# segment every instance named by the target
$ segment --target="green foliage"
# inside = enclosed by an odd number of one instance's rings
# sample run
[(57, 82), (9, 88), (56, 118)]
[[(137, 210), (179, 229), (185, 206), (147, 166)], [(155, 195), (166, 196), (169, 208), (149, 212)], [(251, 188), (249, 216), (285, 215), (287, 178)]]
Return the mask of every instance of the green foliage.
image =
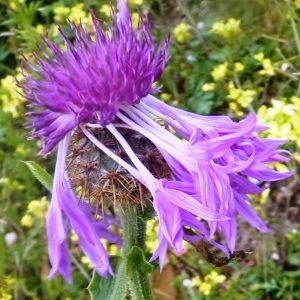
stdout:
[[(299, 32), (300, 0), (284, 0), (226, 1), (220, 0), (194, 1), (130, 0), (129, 5), (136, 23), (138, 9), (149, 13), (155, 39), (160, 40), (163, 34), (171, 33), (170, 60), (160, 82), (163, 86), (160, 97), (171, 104), (203, 114), (226, 114), (237, 119), (252, 111), (258, 114), (259, 122), (270, 127), (265, 137), (289, 139), (288, 147), (294, 154), (289, 167), (299, 165), (300, 87), (298, 73), (300, 69), (300, 47)], [(89, 299), (86, 288), (90, 279), (90, 268), (84, 261), (75, 236), (70, 243), (70, 253), (73, 263), (73, 285), (68, 285), (58, 276), (50, 281), (46, 279), (49, 269), (46, 246), (45, 225), (45, 215), (52, 178), (42, 168), (53, 171), (53, 160), (51, 156), (45, 160), (38, 158), (40, 144), (26, 139), (27, 132), (22, 126), (26, 120), (23, 116), (27, 109), (22, 97), (17, 93), (14, 76), (20, 81), (21, 51), (31, 61), (30, 49), (38, 52), (37, 42), (44, 48), (41, 36), (47, 35), (51, 41), (64, 47), (57, 29), (58, 23), (72, 39), (72, 33), (67, 23), (67, 17), (77, 22), (82, 21), (89, 31), (92, 27), (87, 7), (91, 7), (102, 20), (109, 21), (109, 1), (82, 0), (70, 0), (54, 1), (48, 0), (32, 1), (13, 0), (0, 2), (0, 81), (0, 168), (0, 299)], [(300, 233), (299, 229), (282, 236), (275, 236), (272, 246), (277, 252), (284, 253), (285, 258), (279, 261), (272, 259), (267, 247), (258, 246), (253, 264), (249, 266), (231, 262), (229, 274), (225, 269), (214, 269), (199, 260), (198, 254), (190, 251), (179, 260), (171, 256), (171, 263), (174, 269), (184, 261), (184, 266), (172, 282), (180, 299), (299, 299)], [(100, 299), (99, 286), (104, 300), (114, 294), (114, 287), (124, 291), (125, 266), (120, 266), (116, 257), (111, 260), (116, 276), (105, 280), (94, 274), (88, 290), (95, 299)], [(128, 257), (128, 267), (135, 267), (138, 275), (139, 268), (145, 268), (150, 272), (152, 267), (137, 248)], [(148, 248), (155, 249), (156, 234), (154, 225), (149, 235)], [(280, 240), (286, 240), (287, 248), (282, 248)], [(286, 166), (275, 165), (276, 169), (285, 170)], [(190, 280), (190, 285), (184, 286), (182, 282)]]
[(129, 293), (133, 299), (149, 300), (153, 299), (152, 292), (147, 289), (148, 280), (140, 280), (148, 273), (152, 273), (154, 269), (153, 265), (146, 260), (143, 250), (137, 246), (134, 246), (129, 249), (128, 255), (124, 250), (122, 258), (118, 256), (111, 256), (110, 259), (114, 274), (115, 276), (109, 275), (107, 279), (103, 278), (94, 271), (92, 279), (88, 287), (92, 300), (99, 300), (103, 299), (112, 300), (125, 300)]
[[(144, 252), (138, 247), (134, 246), (129, 253), (126, 258), (126, 260), (121, 260), (120, 257), (114, 256), (110, 257), (111, 264), (114, 272), (114, 276), (110, 275), (107, 279), (100, 277), (95, 271), (93, 274), (92, 280), (89, 285), (88, 289), (93, 300), (99, 300), (103, 299), (112, 300), (124, 300), (126, 297), (128, 288), (130, 289), (131, 284), (135, 285), (140, 283), (143, 284), (143, 282), (140, 282), (140, 272), (145, 272), (149, 273), (153, 272), (153, 265), (148, 262), (144, 256)], [(151, 295), (142, 295), (139, 299), (151, 299)], [(145, 291), (141, 285), (140, 292), (141, 293)], [(128, 273), (132, 274), (132, 278), (129, 278)], [(131, 281), (136, 281), (132, 284)]]
[(291, 231), (291, 232), (287, 234), (287, 239), (289, 243), (288, 251), (287, 256), (287, 260), (290, 265), (296, 267), (294, 268), (299, 268), (300, 264), (300, 228), (298, 228), (298, 230), (295, 229)]
[[(299, 230), (287, 235), (289, 242), (288, 252), (293, 254), (288, 256), (289, 269), (285, 269), (272, 259), (266, 257), (262, 262), (250, 267), (245, 266), (241, 268), (241, 263), (234, 262), (230, 263), (231, 276), (226, 278), (222, 273), (222, 269), (212, 269), (203, 263), (203, 261), (195, 262), (191, 257), (187, 256), (185, 262), (187, 267), (193, 266), (193, 271), (198, 273), (190, 279), (187, 271), (183, 272), (175, 278), (174, 284), (180, 292), (178, 299), (190, 299), (194, 300), (215, 299), (225, 300), (227, 299), (240, 300), (238, 299), (249, 300), (280, 299), (299, 299), (299, 293), (300, 283), (299, 278), (300, 274), (299, 267)], [(269, 254), (262, 252), (256, 255), (264, 256)]]
[(114, 276), (110, 275), (108, 279), (105, 279), (101, 277), (94, 271), (92, 279), (88, 287), (91, 297), (94, 300), (106, 299), (109, 300), (125, 300), (127, 292), (127, 287), (126, 266), (124, 262), (120, 260), (120, 257), (111, 257), (110, 259), (113, 270), (115, 274)]
[(43, 168), (33, 161), (25, 161), (24, 163), (27, 165), (29, 169), (32, 173), (43, 185), (47, 190), (51, 192), (52, 190), (53, 181), (51, 175), (45, 170)]

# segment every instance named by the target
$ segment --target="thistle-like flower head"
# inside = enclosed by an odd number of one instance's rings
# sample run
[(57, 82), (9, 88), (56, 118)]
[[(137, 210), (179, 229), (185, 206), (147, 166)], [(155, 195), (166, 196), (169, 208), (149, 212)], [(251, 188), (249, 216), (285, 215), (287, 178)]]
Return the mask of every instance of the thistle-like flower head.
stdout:
[(81, 23), (78, 27), (70, 20), (70, 25), (75, 35), (75, 39), (73, 43), (68, 39), (61, 28), (58, 28), (66, 44), (66, 51), (61, 50), (55, 45), (46, 39), (44, 39), (46, 45), (51, 54), (49, 55), (41, 51), (43, 59), (34, 54), (37, 64), (29, 65), (30, 74), (35, 73), (35, 76), (27, 75), (22, 86), (26, 99), (30, 101), (32, 109), (27, 115), (33, 117), (26, 125), (32, 129), (32, 138), (44, 138), (45, 146), (42, 151), (43, 156), (48, 154), (63, 137), (81, 123), (95, 123), (105, 126), (113, 121), (120, 105), (131, 105), (139, 103), (140, 99), (151, 93), (159, 90), (151, 86), (161, 74), (165, 66), (168, 56), (168, 37), (162, 45), (156, 45), (151, 38), (149, 20), (141, 15), (137, 28), (133, 29), (131, 18), (125, 0), (119, 0), (118, 5), (118, 15), (112, 10), (111, 16), (112, 22), (110, 26), (101, 27), (95, 15), (91, 11), (94, 30), (94, 38)]
[[(25, 76), (22, 86), (26, 98), (31, 104), (30, 120), (26, 125), (32, 129), (32, 138), (42, 138), (46, 142), (41, 154), (46, 155), (58, 144), (58, 152), (54, 180), (52, 199), (48, 213), (47, 226), (51, 267), (49, 278), (59, 271), (70, 282), (71, 272), (66, 242), (71, 226), (78, 236), (81, 247), (98, 273), (105, 277), (112, 272), (107, 253), (100, 241), (100, 237), (121, 246), (121, 239), (109, 229), (110, 224), (121, 225), (110, 213), (98, 210), (98, 198), (103, 202), (113, 194), (113, 199), (125, 197), (127, 202), (144, 205), (145, 201), (139, 201), (139, 195), (147, 194), (148, 200), (159, 220), (158, 235), (159, 244), (151, 259), (159, 258), (161, 269), (169, 245), (179, 255), (183, 250), (183, 239), (193, 243), (205, 239), (222, 250), (230, 257), (229, 252), (234, 253), (237, 231), (235, 214), (239, 214), (254, 227), (263, 232), (270, 231), (251, 207), (248, 194), (259, 194), (263, 190), (252, 182), (253, 178), (260, 181), (276, 181), (290, 176), (292, 172), (281, 173), (267, 167), (268, 163), (289, 161), (283, 154), (289, 153), (277, 148), (284, 142), (275, 140), (259, 139), (256, 133), (267, 129), (257, 125), (256, 115), (251, 113), (243, 120), (236, 122), (227, 117), (200, 116), (169, 106), (149, 94), (158, 90), (151, 86), (162, 72), (167, 60), (168, 37), (160, 47), (154, 43), (151, 37), (148, 20), (141, 17), (137, 29), (133, 29), (125, 0), (118, 0), (119, 15), (112, 10), (112, 24), (102, 29), (93, 13), (94, 39), (83, 26), (70, 23), (75, 35), (74, 44), (59, 29), (68, 49), (64, 52), (46, 39), (45, 43), (52, 55), (41, 51), (43, 58), (35, 54), (36, 64), (28, 64), (30, 74)], [(227, 247), (218, 244), (211, 238), (218, 229), (224, 234)], [(82, 197), (73, 191), (79, 188), (82, 192)], [(111, 175), (108, 164), (114, 170)]]

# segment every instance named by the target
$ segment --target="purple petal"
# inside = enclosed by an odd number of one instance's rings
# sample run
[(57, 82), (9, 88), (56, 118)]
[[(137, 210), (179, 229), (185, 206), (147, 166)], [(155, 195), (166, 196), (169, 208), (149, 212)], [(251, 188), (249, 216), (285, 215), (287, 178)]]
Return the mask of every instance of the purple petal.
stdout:
[(265, 232), (269, 233), (270, 229), (266, 226), (258, 216), (254, 210), (250, 207), (242, 196), (242, 195), (236, 193), (235, 197), (236, 201), (236, 209), (239, 214), (248, 222), (253, 226), (259, 230), (263, 232)]
[(182, 222), (180, 209), (174, 205), (166, 201), (157, 201), (154, 198), (153, 205), (154, 208), (157, 213), (159, 221), (159, 227), (162, 234), (167, 240), (169, 244), (173, 247), (177, 254), (181, 254), (183, 250), (182, 243)]
[(66, 220), (74, 230), (79, 238), (79, 242), (84, 253), (88, 257), (96, 271), (103, 277), (107, 277), (107, 275), (112, 273), (107, 253), (99, 239), (105, 237), (111, 241), (115, 241), (120, 244), (120, 240), (112, 233), (107, 230), (107, 221), (104, 219), (97, 222), (94, 218), (93, 213), (94, 208), (92, 208), (86, 203), (81, 202), (76, 196), (67, 180), (67, 174), (65, 170), (66, 165), (65, 163), (68, 144), (69, 144), (70, 134), (63, 140), (59, 144), (53, 188), (53, 196), (50, 208), (47, 225), (49, 244), (49, 254), (52, 267), (49, 277), (51, 277), (57, 272), (61, 273), (70, 282), (70, 269), (66, 245), (67, 230), (64, 224), (62, 213), (63, 211)]
[(164, 265), (166, 253), (168, 248), (168, 242), (166, 238), (163, 235), (160, 229), (158, 229), (158, 237), (159, 243), (157, 248), (150, 259), (150, 262), (154, 260), (158, 257), (159, 257), (160, 272), (161, 271), (162, 271)]
[(180, 190), (172, 189), (168, 189), (168, 183), (165, 179), (158, 182), (159, 190), (158, 188), (153, 196), (154, 200), (152, 201), (169, 202), (177, 206), (206, 220), (218, 221), (221, 220), (228, 220), (229, 218), (218, 213), (203, 205), (194, 198), (185, 193), (181, 192)]
[(70, 284), (72, 280), (71, 275), (71, 271), (69, 258), (66, 240), (68, 228), (67, 229), (65, 225), (63, 219), (62, 212), (57, 202), (57, 198), (53, 197), (49, 207), (47, 219), (47, 231), (48, 241), (49, 257), (52, 267), (48, 276), (48, 279), (51, 279), (58, 271)]

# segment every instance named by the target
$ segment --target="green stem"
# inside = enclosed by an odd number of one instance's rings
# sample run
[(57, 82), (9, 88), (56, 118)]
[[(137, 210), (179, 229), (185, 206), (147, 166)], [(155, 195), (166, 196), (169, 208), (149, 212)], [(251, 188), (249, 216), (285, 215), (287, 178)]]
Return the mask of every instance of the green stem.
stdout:
[[(139, 208), (133, 208), (123, 207), (122, 219), (123, 233), (123, 248), (122, 259), (123, 261), (127, 260), (129, 254), (134, 246), (138, 246), (141, 250), (145, 251), (146, 227), (146, 223), (143, 217), (143, 211)], [(127, 266), (128, 285), (130, 297), (131, 300), (150, 300), (155, 299), (152, 292), (150, 279), (148, 273), (142, 268), (131, 263), (128, 263)]]
[(300, 41), (299, 36), (295, 22), (294, 17), (291, 17), (291, 26), (293, 31), (294, 37), (296, 44), (298, 52), (298, 55), (300, 55)]

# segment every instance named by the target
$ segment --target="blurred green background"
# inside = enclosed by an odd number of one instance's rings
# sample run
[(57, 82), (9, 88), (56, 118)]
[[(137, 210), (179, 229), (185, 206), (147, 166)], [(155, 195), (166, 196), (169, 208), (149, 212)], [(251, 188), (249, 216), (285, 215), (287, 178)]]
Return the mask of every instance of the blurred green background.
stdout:
[[(293, 153), (289, 165), (277, 164), (272, 166), (281, 171), (293, 168), (296, 172), (294, 177), (279, 183), (269, 184), (262, 195), (253, 197), (253, 206), (273, 231), (270, 235), (261, 234), (243, 222), (239, 222), (237, 248), (255, 252), (242, 262), (233, 262), (221, 268), (215, 268), (202, 260), (198, 253), (187, 244), (185, 254), (177, 258), (170, 250), (163, 274), (153, 273), (153, 287), (158, 299), (300, 299), (300, 189), (299, 185), (300, 107), (300, 0), (225, 0), (128, 0), (134, 24), (138, 23), (138, 11), (149, 14), (154, 38), (158, 41), (166, 34), (171, 33), (170, 59), (161, 79), (162, 92), (157, 96), (170, 104), (201, 114), (228, 115), (237, 121), (251, 111), (257, 112), (259, 123), (271, 128), (260, 136), (289, 140), (285, 147)], [(37, 43), (43, 45), (41, 36), (47, 34), (49, 39), (63, 47), (57, 28), (59, 23), (69, 37), (73, 37), (66, 18), (84, 23), (88, 30), (92, 28), (87, 7), (91, 7), (100, 19), (109, 22), (110, 2), (92, 0), (78, 1), (64, 0), (58, 1), (0, 0), (0, 104), (0, 300), (19, 299), (90, 299), (86, 289), (92, 273), (88, 260), (81, 252), (75, 235), (71, 235), (70, 252), (73, 264), (73, 285), (66, 284), (59, 275), (49, 282), (46, 278), (49, 270), (46, 245), (45, 218), (50, 195), (35, 179), (22, 161), (35, 160), (52, 173), (55, 154), (43, 159), (37, 155), (41, 146), (40, 141), (28, 141), (22, 125), (25, 121), (26, 104), (15, 85), (15, 77), (21, 80), (21, 52), (30, 57), (30, 50), (38, 52)], [(149, 251), (155, 247), (156, 233), (156, 222), (149, 223)], [(116, 249), (108, 246), (111, 255)]]

